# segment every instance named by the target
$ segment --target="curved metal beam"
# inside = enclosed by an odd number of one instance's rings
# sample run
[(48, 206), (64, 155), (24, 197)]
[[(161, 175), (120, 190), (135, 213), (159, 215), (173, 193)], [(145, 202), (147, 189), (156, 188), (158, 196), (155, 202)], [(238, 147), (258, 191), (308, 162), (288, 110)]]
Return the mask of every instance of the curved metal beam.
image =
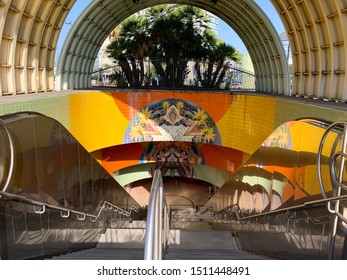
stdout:
[(1, 37), (0, 46), (0, 95), (13, 95), (29, 93), (48, 92), (54, 90), (54, 55), (61, 28), (69, 11), (75, 2), (75, 0), (57, 1), (44, 1), (40, 0), (34, 1), (26, 0), (20, 1), (11, 0), (0, 2), (0, 33)]
[(316, 98), (345, 101), (347, 100), (347, 81), (346, 72), (347, 58), (346, 54), (347, 32), (346, 17), (347, 19), (347, 2), (338, 0), (326, 1), (321, 0), (313, 1), (302, 0), (298, 1), (276, 0), (270, 0), (280, 15), (288, 35), (290, 44), (292, 49), (294, 70), (293, 81), (293, 94), (299, 94), (309, 96)]
[[(256, 90), (262, 92), (284, 94), (288, 95), (290, 91), (290, 78), (285, 53), (275, 29), (270, 20), (256, 3), (250, 0), (241, 1), (235, 0), (219, 0), (215, 6), (210, 1), (204, 0), (191, 1), (163, 0), (161, 4), (177, 3), (193, 5), (208, 11), (223, 19), (240, 37), (244, 42), (250, 53), (254, 65), (256, 77)], [(112, 0), (93, 1), (86, 9), (85, 9), (67, 37), (57, 69), (56, 78), (56, 90), (76, 89), (85, 88), (90, 85), (90, 74), (99, 48), (110, 32), (127, 17), (145, 8), (159, 4), (154, 0), (141, 0), (138, 4), (134, 4), (130, 1)]]

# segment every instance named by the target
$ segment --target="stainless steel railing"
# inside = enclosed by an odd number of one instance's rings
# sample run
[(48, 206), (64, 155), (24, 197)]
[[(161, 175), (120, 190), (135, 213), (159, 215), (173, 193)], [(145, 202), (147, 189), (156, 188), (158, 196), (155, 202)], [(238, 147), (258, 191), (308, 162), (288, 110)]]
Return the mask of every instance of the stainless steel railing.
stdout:
[(2, 191), (0, 191), (0, 199), (13, 200), (17, 202), (33, 205), (33, 209), (36, 214), (44, 214), (47, 209), (53, 209), (61, 212), (60, 213), (62, 218), (68, 218), (73, 214), (77, 215), (78, 220), (82, 221), (89, 217), (91, 221), (95, 221), (99, 218), (101, 214), (104, 209), (112, 210), (121, 214), (127, 217), (130, 217), (132, 211), (139, 212), (139, 209), (132, 205), (130, 205), (128, 210), (126, 210), (109, 202), (104, 201), (99, 209), (96, 213), (92, 214), (63, 207), (58, 206), (43, 202), (30, 199), (26, 197)]
[[(347, 186), (345, 185), (343, 181), (345, 165), (347, 157), (347, 122), (337, 122), (330, 125), (326, 130), (321, 140), (318, 152), (318, 161), (317, 163), (319, 184), (324, 198), (327, 198), (327, 195), (323, 181), (321, 173), (321, 160), (323, 152), (323, 147), (329, 133), (337, 127), (341, 127), (344, 129), (340, 132), (341, 138), (341, 151), (334, 151), (330, 156), (329, 168), (331, 180), (331, 184), (333, 191), (333, 196), (338, 197), (342, 196), (342, 190), (347, 190)], [(340, 213), (340, 199), (335, 200), (327, 202), (327, 210), (332, 214), (331, 225), (331, 229), (329, 235), (329, 245), (328, 258), (332, 259), (334, 255), (334, 246), (336, 238), (337, 232), (338, 223), (339, 219), (346, 223), (347, 223), (347, 217)]]
[[(8, 139), (10, 148), (10, 163), (7, 178), (3, 187), (2, 190), (4, 192), (6, 191), (10, 183), (12, 177), (14, 166), (14, 147), (12, 138), (10, 133), (5, 123), (0, 119), (0, 123), (2, 127), (3, 127)], [(0, 197), (1, 199), (1, 194)]]
[(164, 190), (163, 182), (161, 173), (159, 169), (157, 169), (154, 174), (149, 200), (147, 217), (146, 236), (145, 245), (144, 260), (160, 260), (166, 258), (167, 249), (168, 245), (169, 229), (169, 213), (168, 208), (165, 197)]

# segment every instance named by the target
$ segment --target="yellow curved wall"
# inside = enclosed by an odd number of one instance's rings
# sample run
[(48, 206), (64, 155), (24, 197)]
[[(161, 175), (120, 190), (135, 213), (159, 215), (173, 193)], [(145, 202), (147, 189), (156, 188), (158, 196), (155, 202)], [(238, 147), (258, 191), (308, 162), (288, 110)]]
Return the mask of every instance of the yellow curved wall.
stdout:
[(207, 93), (195, 92), (191, 93), (183, 92), (139, 92), (85, 92), (81, 94), (70, 95), (70, 127), (71, 131), (82, 144), (90, 151), (94, 151), (107, 147), (121, 144), (127, 127), (131, 119), (143, 108), (156, 101), (171, 98), (175, 98), (196, 104), (208, 113), (217, 125), (222, 141), (223, 146), (243, 151), (247, 153), (252, 153), (266, 138), (274, 129), (274, 119), (276, 102), (274, 98), (266, 98), (258, 96), (235, 95), (220, 93)]
[(250, 154), (268, 137), (275, 128), (287, 121), (302, 117), (317, 117), (335, 121), (347, 119), (347, 112), (330, 107), (324, 108), (307, 103), (298, 103), (296, 98), (280, 98), (250, 94), (237, 94), (189, 92), (174, 92), (168, 91), (164, 92), (143, 91), (126, 92), (96, 91), (86, 91), (71, 94), (67, 93), (62, 93), (24, 99), (14, 98), (0, 102), (0, 115), (21, 111), (35, 111), (54, 118), (64, 125), (88, 151), (94, 151), (110, 146), (122, 144), (125, 131), (131, 117), (145, 106), (155, 101), (168, 98), (179, 98), (196, 104), (208, 112), (215, 122), (220, 132), (223, 146), (232, 148)]

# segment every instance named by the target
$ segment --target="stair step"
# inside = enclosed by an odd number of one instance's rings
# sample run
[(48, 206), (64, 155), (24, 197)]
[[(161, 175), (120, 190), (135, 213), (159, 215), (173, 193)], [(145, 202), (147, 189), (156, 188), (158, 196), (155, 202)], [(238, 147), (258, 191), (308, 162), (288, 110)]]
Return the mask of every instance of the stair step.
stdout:
[(224, 250), (202, 249), (168, 249), (167, 260), (262, 260), (267, 258), (259, 255), (255, 255), (244, 251), (236, 250)]
[[(265, 259), (264, 257), (239, 250), (231, 231), (194, 231), (170, 230), (169, 244), (169, 248), (167, 256), (167, 260), (256, 260)], [(108, 229), (100, 238), (97, 247), (54, 257), (51, 259), (74, 260), (144, 260), (144, 253), (145, 229)]]
[[(171, 249), (169, 248), (166, 260), (259, 260), (266, 259), (265, 257), (238, 250), (224, 250), (202, 249)], [(51, 257), (52, 260), (144, 260), (144, 249), (136, 248), (93, 248), (85, 250), (71, 253), (64, 255)]]
[(55, 256), (50, 259), (54, 260), (144, 260), (144, 249), (138, 248), (92, 248), (90, 249), (84, 250), (71, 253), (65, 255)]

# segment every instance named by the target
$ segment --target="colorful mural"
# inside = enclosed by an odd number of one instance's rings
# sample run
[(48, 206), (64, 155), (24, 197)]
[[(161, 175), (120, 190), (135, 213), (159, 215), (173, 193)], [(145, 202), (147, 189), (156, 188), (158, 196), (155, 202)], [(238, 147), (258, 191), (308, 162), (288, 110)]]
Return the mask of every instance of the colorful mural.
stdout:
[(291, 122), (288, 122), (284, 124), (275, 129), (275, 131), (264, 141), (262, 145), (268, 147), (278, 147), (288, 149), (292, 149), (292, 142), (290, 130)]
[(174, 176), (180, 174), (185, 177), (192, 177), (196, 176), (196, 166), (201, 165), (213, 167), (223, 171), (231, 176), (239, 167), (243, 161), (243, 152), (217, 145), (188, 142), (182, 142), (165, 141), (161, 142), (135, 143), (124, 144), (106, 148), (92, 154), (94, 155), (108, 172), (112, 174), (120, 170), (141, 164), (153, 164), (148, 170), (150, 174), (151, 170), (159, 167), (165, 172), (165, 176)]
[[(146, 143), (151, 139), (168, 139), (168, 141), (181, 141), (190, 142), (195, 135), (195, 140), (204, 143), (211, 143), (238, 150), (251, 154), (268, 136), (274, 130), (276, 102), (275, 98), (252, 95), (243, 95), (209, 92), (153, 91), (124, 91), (84, 92), (80, 94), (69, 95), (70, 117), (70, 131), (84, 146), (90, 152), (120, 144), (139, 142), (143, 139)], [(200, 123), (197, 131), (193, 121), (202, 120), (200, 114), (203, 119), (207, 115), (206, 124), (203, 128)], [(168, 136), (164, 130), (168, 125), (171, 130), (170, 135), (174, 134), (176, 138)], [(183, 115), (184, 111), (190, 111), (193, 115)], [(160, 120), (165, 120), (164, 124), (155, 122)], [(188, 127), (184, 120), (192, 122)], [(167, 100), (170, 106), (162, 103)], [(132, 126), (132, 135), (128, 134)], [(176, 102), (183, 102), (184, 107), (181, 109), (182, 104)], [(141, 122), (140, 116), (144, 122), (151, 120), (147, 123)], [(153, 114), (160, 112), (158, 116)], [(162, 135), (154, 135), (162, 132)], [(157, 109), (162, 107), (162, 111)], [(163, 110), (168, 110), (165, 114)], [(179, 129), (184, 129), (184, 133)], [(178, 130), (176, 134), (174, 129)]]
[[(219, 169), (228, 174), (233, 174), (248, 156), (244, 152), (249, 153), (265, 139), (273, 129), (274, 100), (242, 95), (235, 95), (204, 92), (152, 91), (121, 92), (96, 92), (70, 96), (71, 127), (75, 134), (82, 138), (88, 150), (93, 152), (93, 156), (112, 174), (125, 168), (133, 167), (142, 163), (152, 164), (154, 168), (160, 166), (167, 176), (176, 176), (192, 177), (197, 176), (196, 166), (201, 164)], [(194, 148), (199, 152), (193, 156), (190, 151)], [(264, 119), (269, 120), (264, 127)]]
[(130, 122), (124, 137), (123, 143), (159, 141), (178, 141), (216, 144), (221, 145), (221, 140), (217, 126), (208, 113), (196, 105), (192, 103), (179, 99), (172, 98), (174, 99), (165, 99), (150, 104), (138, 112)]
[(163, 175), (163, 176), (178, 177), (184, 177), (193, 178), (195, 177), (195, 173), (194, 169), (191, 164), (194, 163), (205, 164), (203, 156), (201, 152), (195, 143), (179, 142), (151, 142), (147, 147), (143, 154), (141, 156), (141, 162), (154, 162), (154, 163), (150, 171), (151, 175), (153, 175), (156, 169), (160, 169)]

